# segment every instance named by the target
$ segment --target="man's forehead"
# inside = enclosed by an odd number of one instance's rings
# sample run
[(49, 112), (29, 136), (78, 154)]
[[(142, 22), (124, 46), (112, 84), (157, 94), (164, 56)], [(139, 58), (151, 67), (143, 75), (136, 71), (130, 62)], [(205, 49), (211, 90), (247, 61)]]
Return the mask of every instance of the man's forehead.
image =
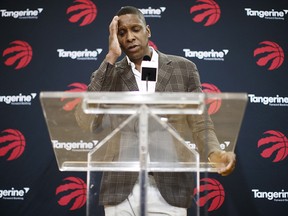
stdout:
[(122, 26), (131, 25), (145, 25), (143, 21), (139, 16), (140, 15), (134, 14), (127, 14), (119, 16), (118, 27)]

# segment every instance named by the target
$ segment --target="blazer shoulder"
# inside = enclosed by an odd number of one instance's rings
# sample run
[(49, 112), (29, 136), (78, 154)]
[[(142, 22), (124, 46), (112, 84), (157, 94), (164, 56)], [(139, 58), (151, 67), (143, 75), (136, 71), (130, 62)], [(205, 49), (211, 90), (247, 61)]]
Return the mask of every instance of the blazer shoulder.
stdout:
[(182, 56), (174, 55), (170, 54), (166, 54), (159, 52), (160, 60), (161, 58), (170, 63), (184, 63), (189, 65), (190, 64), (194, 66), (195, 66), (195, 63), (188, 59)]

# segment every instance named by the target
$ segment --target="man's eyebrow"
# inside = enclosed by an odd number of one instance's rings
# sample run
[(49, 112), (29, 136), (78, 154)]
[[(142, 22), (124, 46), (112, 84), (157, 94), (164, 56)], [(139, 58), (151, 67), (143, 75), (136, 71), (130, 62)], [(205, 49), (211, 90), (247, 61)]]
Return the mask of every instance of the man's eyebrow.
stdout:
[(122, 25), (119, 27), (126, 26), (124, 27), (129, 26), (142, 26), (142, 24), (140, 23), (133, 23), (126, 25)]

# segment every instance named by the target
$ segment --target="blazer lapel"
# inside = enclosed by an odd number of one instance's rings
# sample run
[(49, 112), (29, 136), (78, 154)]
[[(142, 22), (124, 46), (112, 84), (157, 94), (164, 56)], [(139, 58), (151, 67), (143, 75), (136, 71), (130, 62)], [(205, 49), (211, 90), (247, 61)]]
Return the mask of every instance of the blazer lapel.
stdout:
[[(125, 84), (127, 87), (127, 91), (139, 91), (139, 90), (135, 77), (133, 73), (130, 64), (129, 66), (126, 58), (124, 58), (115, 66), (119, 68), (119, 74), (122, 80)], [(124, 88), (123, 90), (125, 90)]]
[[(171, 62), (172, 62), (167, 56), (162, 53), (158, 51), (157, 51), (159, 55), (158, 78), (155, 89), (156, 92), (162, 92), (165, 90), (166, 86), (169, 81), (173, 71), (173, 68)], [(118, 67), (119, 71), (118, 71), (122, 80), (125, 84), (127, 87), (127, 91), (139, 91), (139, 89), (134, 75), (130, 66), (128, 63), (126, 58), (123, 58), (121, 61), (116, 64), (116, 67)]]
[(165, 55), (158, 51), (159, 57), (159, 63), (158, 74), (158, 78), (155, 89), (156, 92), (162, 92), (164, 91), (166, 86), (169, 81), (173, 71), (173, 68), (171, 64), (172, 61)]

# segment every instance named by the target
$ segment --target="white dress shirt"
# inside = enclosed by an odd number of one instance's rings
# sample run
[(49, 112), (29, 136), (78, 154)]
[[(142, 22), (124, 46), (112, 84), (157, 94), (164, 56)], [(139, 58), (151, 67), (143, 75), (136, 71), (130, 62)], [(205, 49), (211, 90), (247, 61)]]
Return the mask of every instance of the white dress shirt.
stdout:
[[(141, 78), (141, 72), (137, 70), (134, 63), (130, 61), (130, 60), (127, 55), (128, 64), (131, 65), (132, 70), (134, 74), (138, 87), (140, 92), (155, 92), (156, 81), (148, 81), (148, 88), (146, 81), (142, 81)], [(150, 49), (152, 49), (152, 56), (151, 60), (152, 62), (156, 62), (158, 66), (158, 54), (153, 48), (154, 47), (150, 47)]]

